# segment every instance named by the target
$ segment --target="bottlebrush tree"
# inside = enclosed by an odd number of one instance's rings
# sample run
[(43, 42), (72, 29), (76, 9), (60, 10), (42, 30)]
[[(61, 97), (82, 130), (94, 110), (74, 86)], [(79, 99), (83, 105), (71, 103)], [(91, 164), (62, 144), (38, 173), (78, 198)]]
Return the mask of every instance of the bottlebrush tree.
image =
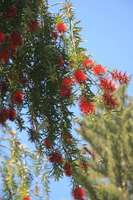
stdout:
[[(75, 117), (73, 112), (71, 112), (71, 107), (78, 103), (80, 108), (84, 115), (94, 116), (97, 104), (101, 104), (106, 111), (113, 116), (115, 109), (119, 104), (114, 96), (113, 92), (117, 89), (114, 81), (118, 80), (120, 84), (129, 82), (129, 78), (126, 74), (115, 70), (111, 72), (101, 65), (91, 59), (91, 56), (86, 54), (86, 50), (80, 46), (83, 41), (79, 32), (83, 29), (78, 26), (80, 22), (75, 22), (75, 14), (72, 5), (69, 1), (62, 2), (62, 7), (57, 16), (48, 11), (50, 6), (47, 0), (24, 0), (3, 0), (0, 4), (0, 95), (0, 123), (3, 129), (6, 129), (8, 120), (13, 121), (19, 131), (26, 130), (29, 136), (29, 140), (35, 144), (37, 151), (40, 156), (46, 155), (51, 169), (51, 175), (58, 179), (62, 176), (64, 170), (67, 175), (71, 175), (73, 185), (72, 194), (73, 198), (84, 199), (84, 192), (81, 187), (80, 183), (75, 177), (75, 169), (79, 166), (73, 161), (77, 160), (81, 163), (85, 163), (85, 159), (78, 147), (78, 141), (74, 139), (72, 132), (72, 124)], [(98, 88), (97, 92), (92, 91), (92, 85)], [(30, 127), (26, 125), (25, 120), (27, 118), (29, 119)], [(101, 98), (100, 96), (95, 94), (101, 94)], [(14, 197), (10, 196), (10, 199)]]

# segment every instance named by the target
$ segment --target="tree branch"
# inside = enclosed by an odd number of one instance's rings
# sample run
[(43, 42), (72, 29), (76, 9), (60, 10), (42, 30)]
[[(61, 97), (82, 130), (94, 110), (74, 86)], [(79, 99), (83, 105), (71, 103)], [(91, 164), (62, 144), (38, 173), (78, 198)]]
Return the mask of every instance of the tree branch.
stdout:
[(64, 3), (62, 2), (59, 2), (52, 4), (47, 7), (51, 7), (55, 5), (62, 4)]
[(0, 145), (0, 146), (6, 148), (10, 150), (14, 150), (13, 149), (8, 147), (1, 144)]

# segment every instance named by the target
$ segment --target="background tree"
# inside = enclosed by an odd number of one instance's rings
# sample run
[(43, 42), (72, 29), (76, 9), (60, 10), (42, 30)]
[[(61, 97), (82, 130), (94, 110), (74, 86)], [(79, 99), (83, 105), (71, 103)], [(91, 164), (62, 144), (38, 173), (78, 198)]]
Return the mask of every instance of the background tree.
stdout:
[(88, 143), (88, 147), (84, 146), (84, 153), (91, 155), (95, 160), (96, 154), (102, 158), (101, 165), (97, 165), (89, 158), (89, 165), (88, 169), (89, 173), (88, 177), (83, 171), (79, 175), (86, 190), (88, 197), (92, 200), (122, 200), (126, 200), (133, 199), (133, 161), (132, 157), (133, 149), (133, 98), (128, 96), (126, 90), (127, 86), (123, 84), (116, 93), (116, 96), (119, 100), (120, 104), (118, 110), (118, 114), (121, 120), (115, 119), (111, 119), (106, 115), (104, 115), (104, 111), (100, 107), (96, 112), (96, 116), (94, 120), (92, 120), (88, 117), (84, 117), (80, 123), (80, 129), (77, 129), (77, 133), (81, 135), (83, 139)]

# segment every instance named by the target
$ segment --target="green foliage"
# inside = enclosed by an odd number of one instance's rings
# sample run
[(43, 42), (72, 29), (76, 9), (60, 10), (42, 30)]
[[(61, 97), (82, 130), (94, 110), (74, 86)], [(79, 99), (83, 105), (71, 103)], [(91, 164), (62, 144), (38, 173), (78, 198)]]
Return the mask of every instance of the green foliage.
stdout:
[(0, 145), (1, 146), (8, 150), (2, 151), (0, 153), (0, 169), (1, 173), (0, 180), (2, 183), (1, 191), (3, 195), (2, 199), (10, 200), (15, 199), (21, 199), (26, 196), (38, 197), (40, 200), (46, 198), (44, 199), (49, 199), (49, 184), (48, 175), (46, 172), (46, 165), (47, 159), (43, 156), (44, 157), (39, 156), (38, 152), (32, 151), (28, 149), (25, 145), (21, 144), (21, 143), (16, 133), (9, 129), (5, 134), (1, 136), (0, 141), (2, 144), (4, 141), (4, 145)]
[(85, 141), (89, 144), (89, 148), (93, 151), (99, 156), (103, 159), (100, 165), (96, 165), (92, 162), (89, 161), (89, 171), (90, 175), (87, 177), (83, 172), (79, 175), (81, 180), (84, 180), (83, 184), (86, 189), (86, 193), (90, 199), (95, 200), (105, 199), (112, 200), (116, 199), (119, 200), (123, 200), (132, 199), (133, 191), (133, 167), (132, 169), (133, 164), (132, 160), (133, 144), (133, 98), (129, 97), (126, 92), (126, 85), (122, 85), (116, 93), (117, 98), (121, 101), (121, 103), (118, 109), (119, 113), (119, 121), (103, 116), (103, 111), (99, 108), (97, 111), (94, 121), (86, 117), (80, 122), (80, 129), (77, 129), (77, 133), (79, 133)]

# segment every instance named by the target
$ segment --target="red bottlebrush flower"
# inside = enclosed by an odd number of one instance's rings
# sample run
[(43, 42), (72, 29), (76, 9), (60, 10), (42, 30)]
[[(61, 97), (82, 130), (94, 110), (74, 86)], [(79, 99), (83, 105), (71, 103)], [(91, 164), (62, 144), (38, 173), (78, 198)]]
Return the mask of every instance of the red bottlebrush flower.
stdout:
[(5, 108), (1, 111), (0, 116), (0, 121), (5, 122), (8, 118), (9, 120), (9, 110)]
[(130, 79), (130, 75), (126, 75), (126, 71), (123, 75), (122, 72), (118, 72), (118, 70), (114, 70), (111, 74), (112, 75), (112, 79), (117, 81), (118, 80), (120, 84), (127, 83), (125, 84), (129, 83)]
[(83, 71), (78, 69), (74, 72), (73, 77), (74, 75), (74, 79), (77, 83), (81, 84), (85, 84), (86, 83), (86, 79), (87, 79)]
[(10, 40), (9, 47), (8, 46), (7, 51), (11, 51), (14, 52), (15, 50), (15, 44), (11, 41)]
[(64, 65), (64, 61), (62, 57), (60, 56), (57, 57), (57, 62), (59, 65), (59, 67), (63, 67)]
[(24, 197), (23, 200), (30, 200), (30, 197)]
[(91, 112), (95, 110), (95, 108), (93, 104), (89, 101), (84, 98), (86, 97), (83, 97), (79, 99), (79, 105), (81, 109), (81, 110), (84, 114), (85, 115), (89, 114), (87, 113), (90, 112)]
[(96, 156), (96, 154), (92, 151), (86, 147), (84, 147), (84, 150), (88, 152), (92, 157), (93, 158), (97, 157)]
[(112, 79), (116, 81), (118, 80), (118, 82), (121, 75), (121, 72), (117, 72), (119, 71), (115, 69), (115, 71), (114, 69), (112, 73), (111, 71)]
[(71, 193), (74, 198), (74, 199), (83, 200), (85, 199), (83, 198), (85, 195), (84, 189), (82, 188), (76, 188), (74, 189), (73, 189)]
[(94, 65), (94, 61), (90, 59), (86, 59), (85, 61), (84, 59), (83, 66), (86, 68), (92, 68)]
[(123, 73), (119, 79), (120, 84), (127, 83), (125, 84), (129, 83), (130, 79), (130, 75), (126, 75), (126, 71), (124, 74)]
[(10, 111), (9, 109), (9, 120), (14, 121), (16, 118), (16, 110), (15, 109), (11, 109)]
[(106, 105), (110, 107), (111, 109), (115, 109), (119, 104), (117, 101), (117, 98), (113, 98), (113, 94), (104, 93), (102, 96), (103, 101), (105, 101)]
[(64, 23), (60, 23), (56, 26), (56, 30), (59, 32), (63, 32), (63, 34), (66, 30), (66, 25)]
[(0, 33), (0, 47), (5, 41), (5, 33), (4, 35), (1, 31)]
[(73, 171), (71, 163), (64, 163), (63, 167), (65, 175), (69, 177), (73, 174)]
[(107, 93), (111, 93), (116, 90), (116, 84), (113, 84), (112, 81), (106, 78), (102, 78), (101, 77), (100, 82), (98, 85)]
[(28, 80), (24, 75), (23, 73), (18, 76), (20, 76), (19, 83), (24, 87), (28, 85)]
[(49, 138), (46, 138), (44, 141), (44, 146), (48, 149), (52, 148), (52, 143), (51, 143)]
[(13, 56), (14, 58), (18, 58), (18, 57), (15, 53)]
[(58, 162), (59, 163), (63, 161), (62, 155), (61, 154), (57, 152), (52, 152), (54, 153), (49, 154), (49, 161), (53, 163), (55, 166)]
[(72, 86), (73, 84), (73, 83), (70, 77), (65, 77), (67, 78), (63, 78), (62, 81), (62, 85), (68, 87), (68, 88)]
[(71, 90), (65, 86), (63, 86), (60, 90), (60, 94), (63, 98), (67, 98), (70, 97), (71, 93)]
[(98, 75), (102, 76), (106, 74), (106, 69), (101, 65), (96, 65), (93, 69), (93, 71), (94, 75)]
[(9, 63), (8, 62), (9, 57), (7, 52), (1, 51), (0, 52), (0, 65), (5, 64)]
[(36, 19), (32, 21), (31, 20), (29, 24), (30, 32), (36, 33), (36, 31), (40, 29), (40, 25), (37, 19)]
[(58, 38), (58, 32), (52, 32), (52, 36), (54, 39), (55, 40), (59, 39)]
[(3, 21), (7, 20), (11, 21), (9, 20), (12, 20), (12, 18), (17, 16), (17, 8), (15, 6), (11, 5), (10, 6), (10, 7), (5, 10), (2, 14), (2, 17)]
[(87, 170), (89, 165), (88, 163), (80, 163), (82, 169)]
[(70, 138), (65, 134), (63, 134), (63, 137), (66, 142), (71, 142), (72, 138)]
[(17, 103), (21, 104), (23, 102), (24, 98), (24, 96), (22, 92), (20, 91), (18, 91), (14, 93), (12, 97), (14, 103), (17, 104)]
[(24, 77), (20, 79), (19, 82), (19, 83), (23, 85), (23, 86), (28, 83), (28, 79), (25, 77)]
[(1, 95), (4, 96), (8, 90), (8, 86), (7, 86), (6, 82), (2, 81), (0, 85)]
[(22, 40), (21, 36), (17, 33), (16, 32), (12, 32), (10, 36), (10, 46), (11, 44), (13, 49), (14, 47), (12, 46), (18, 46), (16, 45), (21, 46), (22, 46), (23, 43)]

